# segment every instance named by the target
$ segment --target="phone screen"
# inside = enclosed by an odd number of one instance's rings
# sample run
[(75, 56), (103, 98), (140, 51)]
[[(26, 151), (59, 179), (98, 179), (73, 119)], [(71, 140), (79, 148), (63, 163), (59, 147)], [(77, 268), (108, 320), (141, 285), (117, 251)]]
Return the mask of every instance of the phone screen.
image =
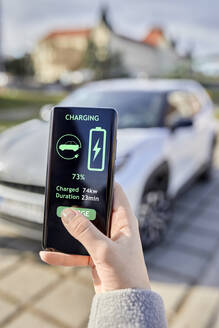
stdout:
[(112, 198), (113, 179), (116, 144), (117, 114), (114, 109), (104, 108), (85, 108), (63, 107), (55, 107), (52, 111), (51, 118), (47, 173), (43, 243), (43, 247), (67, 253), (86, 255), (87, 252), (83, 246), (68, 233), (61, 221), (61, 215), (63, 210), (68, 207), (73, 207), (79, 211), (101, 231), (106, 235), (109, 230), (109, 223), (111, 214)]

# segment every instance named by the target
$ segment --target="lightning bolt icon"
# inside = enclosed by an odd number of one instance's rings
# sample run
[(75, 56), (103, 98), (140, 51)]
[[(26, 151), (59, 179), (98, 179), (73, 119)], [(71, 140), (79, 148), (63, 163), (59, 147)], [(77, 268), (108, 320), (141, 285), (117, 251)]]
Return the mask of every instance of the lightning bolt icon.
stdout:
[(99, 137), (93, 149), (94, 153), (95, 152), (93, 160), (94, 161), (99, 153), (101, 149), (102, 148), (98, 147), (99, 143)]

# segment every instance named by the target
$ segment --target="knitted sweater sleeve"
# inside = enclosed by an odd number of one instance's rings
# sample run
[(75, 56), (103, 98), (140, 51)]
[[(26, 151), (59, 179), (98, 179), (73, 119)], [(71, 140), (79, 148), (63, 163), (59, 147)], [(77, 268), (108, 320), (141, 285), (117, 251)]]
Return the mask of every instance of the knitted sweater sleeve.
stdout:
[(167, 327), (163, 302), (160, 296), (156, 293), (152, 291), (141, 289), (122, 289), (95, 295), (92, 303), (89, 321), (88, 328), (112, 328), (116, 327), (123, 328), (165, 328)]

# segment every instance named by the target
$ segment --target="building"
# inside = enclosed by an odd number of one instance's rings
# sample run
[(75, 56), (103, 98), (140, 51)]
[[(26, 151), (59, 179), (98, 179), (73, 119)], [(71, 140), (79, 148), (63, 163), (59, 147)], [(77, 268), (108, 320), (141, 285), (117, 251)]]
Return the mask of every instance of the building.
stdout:
[[(153, 77), (162, 76), (175, 69), (179, 62), (180, 58), (173, 47), (167, 41), (163, 42), (159, 42), (156, 44), (151, 44), (146, 42), (147, 38), (141, 41), (137, 41), (117, 34), (112, 33), (110, 42), (112, 50), (121, 53), (123, 58), (123, 63), (127, 70), (132, 74), (138, 75), (143, 73), (147, 76)], [(155, 32), (153, 30), (149, 33), (148, 37)]]
[(166, 74), (175, 69), (178, 64), (182, 61), (176, 50), (175, 43), (173, 40), (168, 40), (162, 28), (156, 27), (152, 28), (142, 40), (135, 40), (115, 32), (108, 19), (107, 11), (102, 13), (102, 20), (99, 28), (107, 29), (109, 38), (108, 41), (111, 51), (120, 53), (123, 58), (123, 64), (131, 75), (136, 75), (143, 74), (152, 77), (161, 76)]
[(80, 29), (76, 30), (60, 30), (54, 31), (50, 33), (41, 40), (37, 44), (32, 54), (33, 63), (34, 63), (35, 74), (38, 81), (45, 83), (49, 83), (57, 81), (64, 72), (69, 71), (73, 71), (77, 69), (81, 66), (84, 54), (87, 48), (89, 38), (91, 31), (90, 29)]
[(47, 83), (57, 81), (66, 72), (71, 72), (81, 68), (88, 45), (88, 41), (91, 40), (95, 43), (100, 54), (108, 51), (119, 54), (122, 58), (123, 65), (128, 74), (137, 76), (141, 74), (152, 77), (161, 76), (173, 70), (178, 65), (181, 60), (177, 53), (174, 42), (167, 39), (163, 30), (158, 27), (152, 28), (143, 40), (135, 40), (115, 32), (108, 19), (107, 11), (103, 9), (100, 23), (95, 27), (89, 29), (71, 30), (61, 30), (50, 33), (37, 44), (32, 55), (37, 79), (42, 82)]

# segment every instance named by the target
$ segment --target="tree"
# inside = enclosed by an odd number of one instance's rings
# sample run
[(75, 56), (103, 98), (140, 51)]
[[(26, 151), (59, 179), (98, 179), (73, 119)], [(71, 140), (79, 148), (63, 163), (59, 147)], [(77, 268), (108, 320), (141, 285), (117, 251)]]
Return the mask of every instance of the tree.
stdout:
[(33, 76), (34, 72), (32, 60), (30, 54), (27, 53), (23, 56), (18, 58), (7, 59), (4, 64), (6, 72), (11, 73), (11, 74), (16, 76), (21, 77)]
[(91, 39), (88, 41), (88, 45), (83, 62), (83, 66), (90, 69), (94, 71), (96, 80), (97, 79), (105, 79), (115, 77), (123, 77), (128, 75), (122, 63), (122, 57), (120, 53), (112, 53), (112, 51), (107, 47), (98, 47), (95, 42)]

